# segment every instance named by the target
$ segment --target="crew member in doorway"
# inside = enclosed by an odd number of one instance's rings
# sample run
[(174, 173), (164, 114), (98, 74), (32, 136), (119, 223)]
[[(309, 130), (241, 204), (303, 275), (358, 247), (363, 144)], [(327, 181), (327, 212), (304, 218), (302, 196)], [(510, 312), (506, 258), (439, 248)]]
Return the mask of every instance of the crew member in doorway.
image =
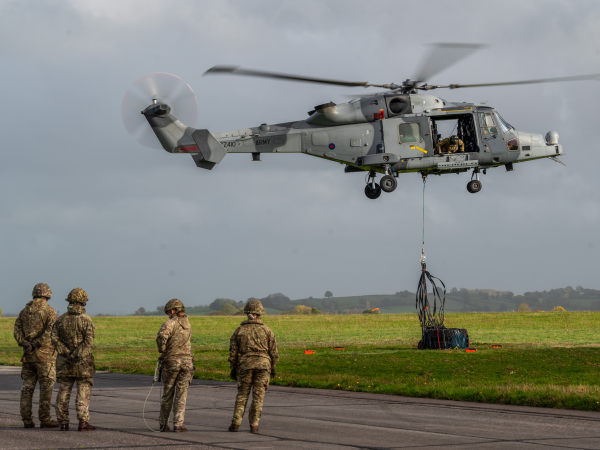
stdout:
[(463, 141), (459, 139), (457, 135), (453, 135), (446, 138), (441, 141), (437, 144), (437, 153), (449, 153), (464, 152), (465, 148)]

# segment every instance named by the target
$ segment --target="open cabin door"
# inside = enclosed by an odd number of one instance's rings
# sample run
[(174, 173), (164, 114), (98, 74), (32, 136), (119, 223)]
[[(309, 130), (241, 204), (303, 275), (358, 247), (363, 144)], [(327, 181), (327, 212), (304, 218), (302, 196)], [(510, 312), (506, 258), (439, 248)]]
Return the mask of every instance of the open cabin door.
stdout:
[(433, 156), (433, 148), (429, 120), (427, 116), (421, 116), (417, 117), (391, 118), (381, 121), (385, 146), (385, 153), (393, 153), (398, 155), (402, 158), (420, 158), (428, 156)]

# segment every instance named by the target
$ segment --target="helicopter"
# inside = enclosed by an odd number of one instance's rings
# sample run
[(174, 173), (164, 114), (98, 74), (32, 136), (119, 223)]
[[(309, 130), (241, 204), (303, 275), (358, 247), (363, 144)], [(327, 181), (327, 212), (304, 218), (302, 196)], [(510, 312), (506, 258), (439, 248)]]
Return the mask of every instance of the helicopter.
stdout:
[[(260, 161), (261, 153), (302, 153), (345, 165), (344, 173), (365, 172), (365, 195), (371, 200), (396, 190), (398, 174), (416, 172), (424, 178), (430, 175), (455, 174), (471, 171), (471, 179), (466, 186), (469, 193), (481, 192), (480, 173), (486, 174), (488, 169), (505, 166), (506, 171), (512, 171), (516, 163), (549, 158), (564, 165), (558, 158), (563, 152), (557, 131), (550, 131), (544, 135), (516, 130), (493, 108), (484, 104), (451, 102), (426, 92), (438, 89), (451, 89), (600, 79), (600, 74), (496, 83), (436, 85), (426, 84), (431, 77), (484, 46), (480, 44), (459, 44), (445, 43), (435, 45), (415, 78), (406, 80), (400, 84), (377, 84), (316, 78), (244, 69), (231, 66), (213, 66), (204, 75), (233, 75), (353, 87), (376, 87), (386, 91), (357, 96), (345, 103), (337, 104), (330, 102), (318, 105), (308, 112), (308, 118), (285, 123), (265, 124), (248, 128), (216, 133), (184, 125), (183, 116), (195, 124), (197, 117), (197, 104), (192, 89), (176, 76), (162, 73), (152, 74), (138, 80), (125, 96), (122, 107), (122, 115), (127, 130), (145, 145), (161, 148), (170, 153), (189, 154), (199, 168), (211, 170), (229, 153), (250, 153), (253, 161)], [(454, 123), (452, 142), (458, 143), (452, 151), (447, 151), (438, 127)], [(383, 176), (376, 182), (377, 173)]]

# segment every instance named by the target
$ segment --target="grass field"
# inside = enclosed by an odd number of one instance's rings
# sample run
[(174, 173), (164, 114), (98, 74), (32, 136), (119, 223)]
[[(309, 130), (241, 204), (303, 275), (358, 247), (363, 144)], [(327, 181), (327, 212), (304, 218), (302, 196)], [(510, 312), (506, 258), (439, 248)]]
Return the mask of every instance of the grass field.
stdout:
[[(446, 326), (467, 328), (477, 354), (461, 351), (420, 351), (415, 348), (421, 334), (416, 315), (268, 316), (264, 319), (277, 336), (281, 359), (274, 384), (396, 394), (413, 396), (552, 407), (561, 407), (600, 411), (600, 312), (570, 312), (566, 313), (484, 313), (446, 314)], [(95, 356), (98, 369), (127, 373), (153, 373), (157, 355), (154, 338), (165, 317), (104, 317), (93, 319), (96, 326)], [(229, 371), (227, 360), (230, 335), (243, 318), (237, 317), (190, 317), (194, 332), (192, 341), (196, 360), (196, 377), (208, 379), (227, 380)], [(13, 318), (0, 319), (0, 364), (19, 365), (20, 352), (12, 337)], [(314, 355), (304, 355), (303, 349), (316, 349)], [(490, 344), (503, 343), (503, 349), (492, 349)], [(345, 346), (345, 350), (333, 350), (333, 346)]]

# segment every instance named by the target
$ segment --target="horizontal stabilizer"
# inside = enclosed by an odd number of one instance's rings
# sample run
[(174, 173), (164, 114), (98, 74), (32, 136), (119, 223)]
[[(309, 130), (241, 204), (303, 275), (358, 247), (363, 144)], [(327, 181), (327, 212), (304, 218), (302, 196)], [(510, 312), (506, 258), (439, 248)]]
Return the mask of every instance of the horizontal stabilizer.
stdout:
[(212, 162), (206, 161), (201, 154), (191, 154), (192, 157), (197, 166), (197, 167), (209, 170), (213, 170), (212, 169), (216, 164)]
[[(207, 129), (198, 129), (192, 133), (192, 137), (198, 146), (201, 154), (205, 162), (216, 164), (220, 163), (221, 161), (227, 153), (227, 151)], [(198, 161), (194, 158), (198, 167), (208, 168), (199, 165)]]

